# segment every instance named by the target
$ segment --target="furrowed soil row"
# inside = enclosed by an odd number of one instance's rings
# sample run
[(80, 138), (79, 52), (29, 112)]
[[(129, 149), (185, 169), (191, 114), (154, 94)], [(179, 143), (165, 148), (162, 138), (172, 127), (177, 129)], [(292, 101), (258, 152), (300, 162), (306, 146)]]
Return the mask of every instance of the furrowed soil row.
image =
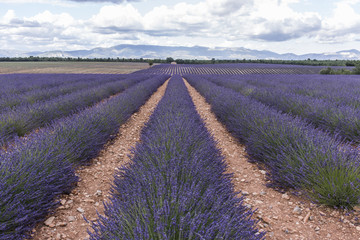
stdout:
[(245, 150), (245, 146), (241, 145), (226, 129), (217, 119), (215, 115), (211, 111), (211, 107), (199, 93), (185, 80), (186, 85), (198, 112), (204, 121), (208, 129), (215, 139), (229, 167), (229, 173), (233, 173), (233, 182), (236, 192), (243, 196), (248, 206), (257, 209), (254, 218), (259, 219), (259, 228), (267, 232), (266, 239), (290, 239), (297, 240), (304, 239), (351, 240), (360, 239), (360, 226), (357, 226), (360, 213), (356, 211), (349, 213), (331, 208), (310, 203), (305, 196), (296, 196), (290, 193), (283, 194), (270, 188), (266, 188), (266, 172), (262, 170), (255, 164), (248, 162), (248, 157)]
[(149, 67), (148, 63), (122, 62), (58, 62), (0, 62), (0, 74), (19, 73), (75, 73), (79, 74), (86, 73), (91, 73), (93, 74), (100, 73), (109, 74), (107, 73), (122, 74), (126, 74), (145, 69)]
[(59, 239), (76, 240), (81, 240), (90, 238), (87, 232), (90, 227), (92, 222), (96, 221), (98, 217), (97, 213), (104, 215), (104, 210), (103, 201), (107, 201), (108, 197), (110, 196), (109, 191), (114, 179), (115, 168), (119, 168), (129, 162), (130, 149), (139, 141), (141, 130), (149, 118), (158, 103), (164, 94), (168, 81), (168, 79), (151, 97), (140, 109), (137, 113), (134, 113), (126, 123), (121, 126), (117, 137), (107, 145), (97, 158), (93, 159), (90, 166), (81, 167), (76, 173), (80, 178), (78, 185), (69, 195), (63, 195), (61, 199), (61, 205), (44, 223), (39, 225), (34, 231), (33, 239), (38, 240), (55, 240)]

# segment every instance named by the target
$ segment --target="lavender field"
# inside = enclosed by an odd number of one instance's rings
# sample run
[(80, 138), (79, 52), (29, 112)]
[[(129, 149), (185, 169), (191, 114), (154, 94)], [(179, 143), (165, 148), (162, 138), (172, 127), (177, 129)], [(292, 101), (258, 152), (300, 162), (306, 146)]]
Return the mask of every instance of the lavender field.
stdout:
[(137, 72), (143, 72), (149, 74), (171, 74), (169, 75), (177, 74), (181, 75), (188, 74), (199, 74), (232, 75), (255, 74), (318, 74), (323, 67), (319, 66), (304, 66), (292, 65), (270, 64), (261, 64), (243, 63), (238, 64), (178, 64), (163, 64), (154, 66), (149, 69), (144, 69)]
[[(80, 179), (75, 170), (88, 164), (118, 132), (120, 127), (146, 102), (155, 91), (169, 79), (166, 91), (141, 132), (141, 139), (133, 149), (130, 163), (115, 170), (109, 199), (105, 203), (105, 210), (89, 228), (89, 239), (265, 239), (267, 232), (259, 227), (259, 221), (254, 218), (256, 209), (248, 204), (233, 182), (234, 176), (216, 142), (198, 113), (184, 83), (189, 83), (211, 106), (211, 111), (232, 136), (243, 145), (250, 162), (266, 174), (266, 180), (263, 184), (270, 191), (276, 190), (284, 194), (296, 193), (299, 198), (316, 205), (351, 211), (360, 205), (360, 159), (358, 145), (360, 141), (360, 77), (353, 75), (319, 75), (320, 67), (262, 64), (174, 65), (161, 64), (129, 74), (8, 74), (0, 75), (0, 192), (0, 240), (32, 238), (32, 230), (59, 208), (60, 195), (72, 193)], [(360, 222), (353, 222), (354, 229)]]

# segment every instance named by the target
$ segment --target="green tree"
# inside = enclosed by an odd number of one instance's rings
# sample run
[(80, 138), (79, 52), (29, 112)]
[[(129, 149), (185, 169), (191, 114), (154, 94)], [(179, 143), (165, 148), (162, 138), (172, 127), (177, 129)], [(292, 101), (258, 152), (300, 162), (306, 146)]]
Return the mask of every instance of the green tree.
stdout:
[(353, 74), (360, 74), (360, 64), (358, 64), (358, 66), (357, 64), (353, 70)]
[(320, 74), (333, 74), (333, 72), (332, 68), (329, 67), (325, 69), (321, 69)]
[(167, 57), (166, 60), (167, 64), (168, 63), (174, 62), (174, 59), (171, 57)]

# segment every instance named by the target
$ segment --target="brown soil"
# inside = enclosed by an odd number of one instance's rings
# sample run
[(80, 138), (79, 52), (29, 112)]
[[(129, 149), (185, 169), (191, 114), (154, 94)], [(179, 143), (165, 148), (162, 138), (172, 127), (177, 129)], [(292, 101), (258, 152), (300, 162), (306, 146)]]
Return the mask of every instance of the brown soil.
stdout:
[(148, 63), (124, 62), (69, 62), (63, 61), (65, 62), (0, 62), (0, 74), (19, 73), (74, 73), (79, 74), (83, 73), (98, 74), (126, 74), (134, 72), (140, 70), (144, 69), (149, 68)]
[(149, 118), (154, 109), (164, 94), (168, 81), (166, 81), (151, 97), (140, 109), (137, 113), (133, 114), (129, 120), (121, 126), (117, 137), (102, 150), (98, 157), (92, 160), (91, 165), (83, 167), (76, 172), (80, 179), (77, 187), (68, 195), (61, 196), (61, 205), (53, 215), (49, 216), (45, 222), (38, 225), (34, 231), (33, 236), (35, 240), (53, 240), (62, 239), (81, 240), (90, 238), (87, 232), (91, 224), (85, 221), (84, 217), (90, 221), (96, 221), (98, 217), (97, 212), (104, 215), (104, 210), (103, 201), (108, 201), (110, 187), (113, 182), (114, 178), (115, 169), (120, 167), (129, 162), (130, 148), (134, 146), (140, 137), (140, 131)]
[(282, 194), (270, 188), (266, 187), (265, 171), (260, 169), (256, 164), (249, 163), (247, 155), (244, 146), (237, 141), (216, 118), (216, 117), (211, 111), (211, 107), (200, 94), (185, 81), (187, 87), (193, 100), (197, 110), (204, 121), (207, 127), (217, 142), (225, 158), (228, 165), (228, 171), (233, 173), (233, 183), (236, 192), (240, 192), (239, 196), (245, 196), (245, 204), (253, 209), (257, 209), (253, 218), (260, 220), (258, 226), (259, 230), (267, 232), (266, 239), (291, 239), (295, 240), (299, 239), (354, 240), (360, 239), (360, 223), (356, 217), (360, 217), (359, 211), (346, 215), (344, 211), (338, 210), (329, 207), (314, 205), (304, 197), (292, 195), (291, 193)]
[[(294, 196), (290, 193), (282, 194), (272, 189), (266, 187), (265, 170), (260, 170), (257, 165), (248, 162), (248, 158), (244, 146), (240, 144), (230, 134), (211, 111), (211, 107), (198, 92), (185, 81), (198, 112), (205, 122), (207, 127), (214, 137), (225, 158), (228, 165), (228, 171), (234, 174), (233, 181), (235, 191), (240, 192), (239, 196), (245, 196), (245, 204), (253, 209), (257, 209), (253, 217), (259, 220), (258, 229), (267, 232), (266, 239), (322, 239), (333, 240), (337, 239), (348, 240), (360, 239), (360, 225), (355, 216), (360, 218), (359, 211), (347, 215), (342, 211), (312, 204), (306, 198)], [(77, 172), (81, 180), (75, 190), (69, 195), (64, 195), (61, 199), (62, 204), (54, 215), (50, 216), (46, 224), (39, 224), (34, 233), (34, 240), (53, 239), (68, 239), (77, 240), (88, 239), (87, 229), (91, 226), (84, 219), (84, 217), (93, 222), (97, 219), (96, 210), (102, 215), (104, 210), (102, 203), (108, 199), (110, 186), (112, 182), (115, 169), (129, 162), (130, 148), (139, 141), (140, 131), (164, 93), (167, 83), (165, 83), (138, 112), (131, 117), (129, 121), (121, 127), (117, 138), (108, 145), (103, 150), (90, 166), (84, 167)]]

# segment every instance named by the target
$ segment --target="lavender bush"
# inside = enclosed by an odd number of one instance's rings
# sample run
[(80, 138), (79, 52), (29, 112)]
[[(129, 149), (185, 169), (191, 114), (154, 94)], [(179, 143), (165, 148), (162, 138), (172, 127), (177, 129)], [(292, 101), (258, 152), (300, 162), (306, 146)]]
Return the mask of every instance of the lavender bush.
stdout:
[(169, 76), (156, 76), (139, 83), (129, 88), (119, 95), (77, 114), (62, 119), (45, 128), (40, 129), (39, 133), (32, 133), (25, 139), (18, 139), (5, 151), (0, 151), (0, 239), (4, 240), (28, 238), (35, 224), (43, 220), (58, 204), (57, 197), (62, 193), (67, 193), (75, 186), (77, 179), (74, 173), (74, 168), (78, 165), (86, 162), (97, 154), (108, 139), (116, 133), (120, 125), (125, 122)]
[[(70, 74), (56, 74), (59, 83), (63, 83), (60, 85), (47, 87), (45, 86), (24, 92), (18, 93), (5, 93), (0, 96), (0, 112), (15, 108), (24, 105), (29, 105), (33, 104), (38, 101), (42, 101), (46, 100), (77, 91), (84, 89), (93, 87), (110, 82), (118, 81), (125, 78), (129, 75), (120, 75), (110, 74), (106, 75), (92, 74), (76, 74), (78, 75)], [(31, 79), (26, 79), (28, 84), (32, 82), (35, 86), (37, 82), (33, 83), (35, 78), (36, 80), (39, 76), (39, 74), (33, 74)], [(58, 79), (59, 75), (64, 79)], [(4, 84), (9, 84), (12, 82), (10, 79), (10, 82)], [(39, 77), (43, 77), (41, 73)]]
[(231, 181), (231, 175), (225, 173), (226, 166), (220, 152), (216, 147), (215, 143), (196, 111), (193, 103), (180, 76), (172, 76), (164, 96), (156, 108), (142, 132), (141, 139), (134, 150), (134, 156), (129, 166), (124, 167), (116, 173), (112, 194), (111, 201), (105, 204), (105, 216), (101, 216), (99, 221), (94, 226), (94, 233), (91, 233), (91, 239), (95, 240), (104, 239), (206, 239), (263, 239), (263, 234), (256, 230), (254, 220), (250, 219), (252, 212), (243, 206), (242, 199), (236, 198)]
[[(0, 98), (13, 95), (13, 94), (17, 94), (26, 93), (26, 92), (44, 88), (49, 88), (59, 86), (65, 84), (70, 84), (78, 81), (79, 74), (0, 74), (0, 84), (2, 87), (0, 90)], [(84, 74), (83, 76), (89, 77), (90, 74)]]
[[(146, 76), (140, 74), (135, 76), (134, 74), (125, 79), (113, 82), (108, 82), (99, 86), (97, 86), (54, 98), (50, 100), (37, 102), (35, 104), (22, 106), (0, 114), (0, 143), (3, 144), (17, 136), (23, 136), (27, 133), (37, 128), (42, 127), (54, 120), (77, 112), (99, 101), (116, 93), (123, 91), (130, 86), (134, 85), (134, 84), (144, 80)], [(105, 79), (107, 75), (100, 75)]]
[(356, 108), (359, 104), (359, 92), (356, 84), (360, 87), (360, 81), (352, 78), (337, 79), (337, 81), (331, 81), (332, 79), (327, 83), (316, 77), (319, 82), (310, 84), (313, 88), (299, 86), (306, 84), (308, 77), (303, 77), (303, 82), (298, 76), (293, 78), (288, 75), (288, 82), (281, 81), (283, 76), (279, 76), (279, 80), (270, 76), (262, 75), (250, 78), (239, 76), (235, 77), (221, 76), (207, 76), (206, 78), (218, 85), (227, 87), (237, 91), (244, 95), (249, 96), (267, 105), (272, 106), (282, 111), (290, 114), (299, 116), (318, 127), (330, 132), (335, 133), (348, 140), (356, 143), (360, 143), (360, 111)]
[(187, 79), (205, 98), (212, 105), (212, 109), (217, 116), (236, 137), (246, 144), (247, 149), (253, 160), (264, 164), (268, 171), (268, 177), (271, 181), (271, 186), (278, 188), (293, 188), (305, 191), (313, 200), (319, 203), (333, 206), (350, 207), (359, 204), (360, 196), (360, 178), (359, 157), (357, 151), (347, 143), (345, 143), (337, 137), (332, 137), (308, 124), (299, 118), (279, 112), (249, 97), (243, 96), (238, 93), (227, 88), (221, 87), (204, 79), (200, 76), (188, 75)]

